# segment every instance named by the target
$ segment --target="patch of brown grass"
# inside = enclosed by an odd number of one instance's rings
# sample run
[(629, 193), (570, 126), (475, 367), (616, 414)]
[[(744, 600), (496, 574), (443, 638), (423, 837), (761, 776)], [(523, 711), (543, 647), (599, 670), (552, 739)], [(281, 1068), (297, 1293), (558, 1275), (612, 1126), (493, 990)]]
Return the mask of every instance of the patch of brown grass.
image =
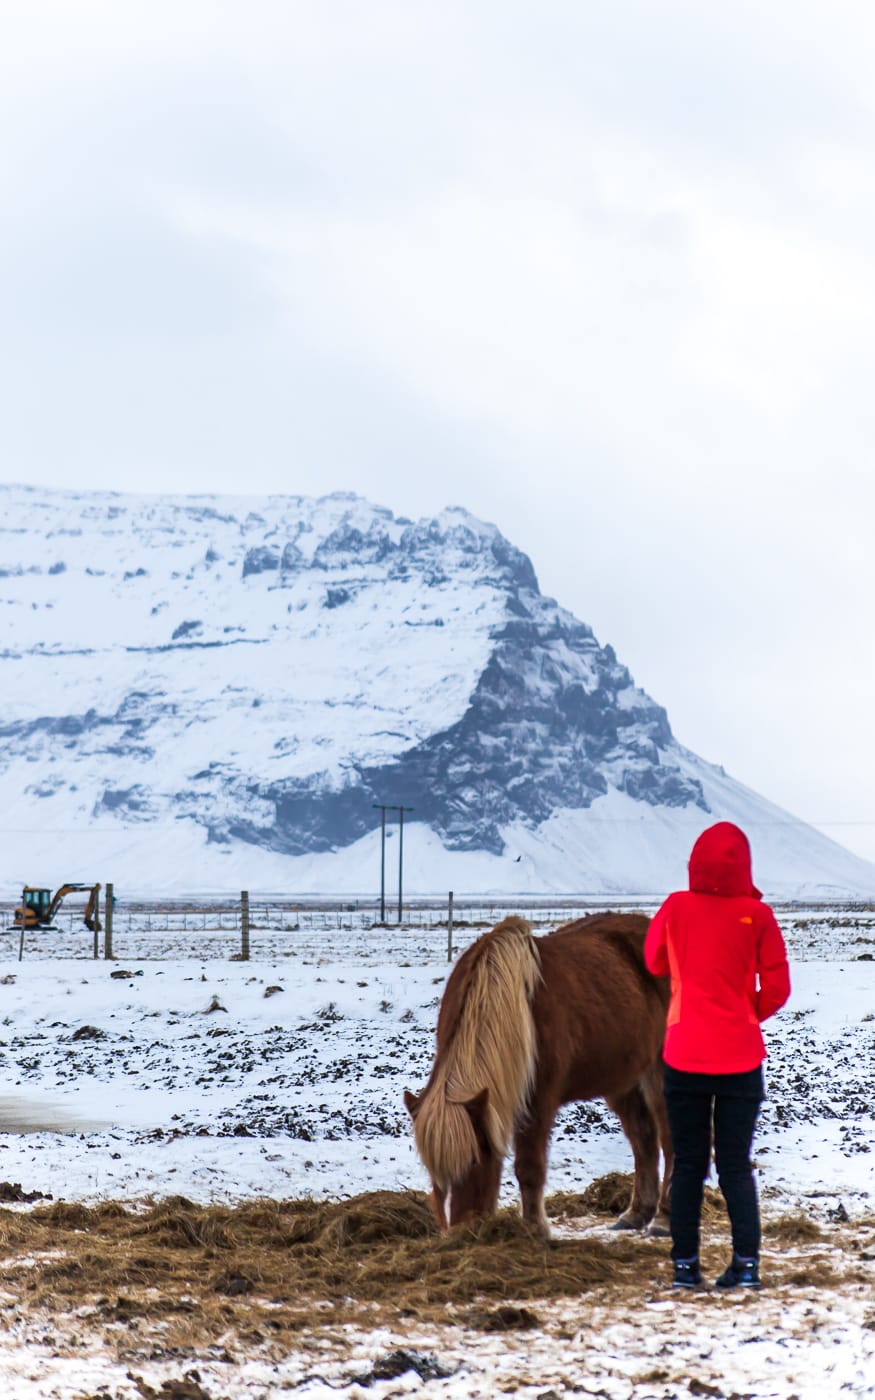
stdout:
[(465, 1325), (475, 1330), (486, 1332), (500, 1332), (522, 1330), (533, 1330), (541, 1327), (541, 1320), (536, 1314), (527, 1308), (506, 1304), (494, 1309), (473, 1309), (463, 1317)]

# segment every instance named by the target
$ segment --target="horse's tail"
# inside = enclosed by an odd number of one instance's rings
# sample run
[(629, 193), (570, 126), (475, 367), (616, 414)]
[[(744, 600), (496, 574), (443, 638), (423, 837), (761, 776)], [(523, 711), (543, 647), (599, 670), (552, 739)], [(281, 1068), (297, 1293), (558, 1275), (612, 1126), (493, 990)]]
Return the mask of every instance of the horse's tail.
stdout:
[(472, 948), (470, 958), (462, 958), (448, 981), (441, 1012), (441, 1020), (449, 1007), (450, 1016), (428, 1085), (418, 1102), (407, 1101), (414, 1118), (414, 1135), (418, 1152), (436, 1185), (445, 1190), (462, 1179), (481, 1156), (481, 1140), (499, 1159), (508, 1152), (515, 1124), (524, 1112), (535, 1075), (537, 1055), (536, 1035), (531, 1003), (541, 975), (539, 952), (528, 922), (514, 915), (501, 923)]

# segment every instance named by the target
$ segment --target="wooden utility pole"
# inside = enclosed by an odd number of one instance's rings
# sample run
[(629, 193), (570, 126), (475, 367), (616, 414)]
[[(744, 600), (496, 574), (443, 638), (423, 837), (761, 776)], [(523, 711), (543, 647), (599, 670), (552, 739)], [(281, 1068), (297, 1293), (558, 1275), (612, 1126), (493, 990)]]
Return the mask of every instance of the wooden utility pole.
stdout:
[(399, 806), (399, 856), (398, 879), (398, 924), (400, 925), (402, 921), (402, 895), (403, 873), (403, 846), (404, 814), (405, 810), (404, 806)]
[(453, 891), (450, 891), (448, 897), (447, 943), (447, 958), (448, 962), (452, 962), (453, 954), (453, 908), (454, 896)]
[(386, 812), (398, 811), (399, 815), (399, 864), (398, 887), (398, 924), (402, 922), (403, 844), (404, 814), (415, 809), (411, 806), (392, 804), (371, 803), (373, 808), (381, 811), (381, 865), (380, 922), (384, 925), (386, 916), (385, 899), (385, 855), (386, 833)]
[(114, 887), (112, 882), (107, 882), (105, 889), (104, 940), (104, 959), (109, 960), (114, 959), (112, 940), (113, 928)]
[(386, 833), (386, 806), (382, 804), (371, 804), (375, 808), (379, 807), (381, 814), (381, 855), (380, 878), (380, 923), (385, 925), (385, 855)]
[(248, 961), (250, 957), (250, 924), (249, 891), (241, 891), (241, 960)]

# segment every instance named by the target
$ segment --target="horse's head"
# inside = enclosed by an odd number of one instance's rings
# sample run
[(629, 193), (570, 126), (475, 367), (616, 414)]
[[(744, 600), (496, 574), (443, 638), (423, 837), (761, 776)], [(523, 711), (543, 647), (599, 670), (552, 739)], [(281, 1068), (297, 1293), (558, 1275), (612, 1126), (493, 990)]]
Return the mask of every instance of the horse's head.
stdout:
[[(498, 1198), (502, 1159), (494, 1150), (487, 1131), (488, 1088), (464, 1102), (447, 1100), (445, 1104), (444, 1136), (456, 1139), (456, 1149), (452, 1154), (454, 1165), (451, 1172), (442, 1171), (439, 1179), (434, 1170), (430, 1171), (432, 1185), (431, 1204), (440, 1230), (493, 1212)], [(417, 1096), (405, 1090), (404, 1101), (416, 1128), (425, 1095)], [(428, 1154), (423, 1151), (422, 1135), (417, 1134), (417, 1144), (428, 1166)]]

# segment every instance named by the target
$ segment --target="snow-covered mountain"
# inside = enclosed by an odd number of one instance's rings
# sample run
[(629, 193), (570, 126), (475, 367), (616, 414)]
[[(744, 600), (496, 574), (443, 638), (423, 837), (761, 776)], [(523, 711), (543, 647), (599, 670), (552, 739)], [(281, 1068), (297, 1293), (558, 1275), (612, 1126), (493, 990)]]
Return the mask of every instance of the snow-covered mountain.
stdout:
[(113, 878), (125, 890), (184, 892), (248, 887), (291, 892), (372, 890), (379, 877), (379, 803), (412, 806), (404, 829), (406, 890), (659, 892), (682, 883), (689, 844), (709, 821), (730, 817), (751, 831), (757, 876), (771, 894), (875, 892), (875, 869), (752, 793), (676, 743), (666, 715), (584, 623), (540, 593), (532, 563), (494, 528), (456, 507), (416, 524), (354, 496), (176, 497), (52, 491), (14, 486), (0, 488), (0, 604), (3, 616), (0, 779), (7, 819), (0, 870), (5, 885)]

